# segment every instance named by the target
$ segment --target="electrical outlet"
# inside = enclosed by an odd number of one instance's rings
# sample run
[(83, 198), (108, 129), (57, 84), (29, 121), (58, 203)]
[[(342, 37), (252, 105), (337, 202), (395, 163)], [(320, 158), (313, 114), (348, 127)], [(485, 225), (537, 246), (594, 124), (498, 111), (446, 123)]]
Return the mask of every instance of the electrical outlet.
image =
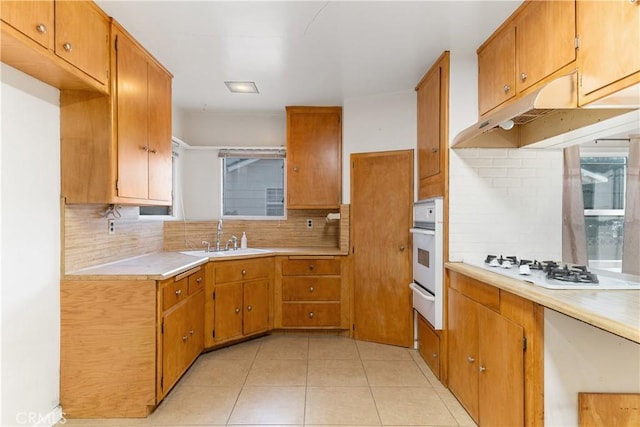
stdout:
[(111, 235), (115, 234), (115, 220), (113, 219), (109, 219), (108, 222), (108, 233)]
[(307, 226), (307, 228), (313, 228), (313, 221), (312, 219), (308, 219), (306, 220)]

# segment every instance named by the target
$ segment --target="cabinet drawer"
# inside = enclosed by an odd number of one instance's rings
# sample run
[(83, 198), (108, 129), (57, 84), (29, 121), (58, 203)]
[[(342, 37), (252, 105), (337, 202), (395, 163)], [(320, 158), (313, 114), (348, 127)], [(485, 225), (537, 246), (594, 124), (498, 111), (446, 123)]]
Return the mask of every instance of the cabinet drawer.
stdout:
[(341, 275), (341, 259), (289, 259), (282, 262), (282, 275), (286, 276), (299, 275)]
[(437, 378), (440, 378), (440, 342), (439, 337), (435, 331), (429, 326), (427, 322), (422, 316), (418, 315), (418, 349), (420, 354)]
[(177, 281), (169, 282), (163, 287), (163, 310), (165, 311), (173, 306), (187, 297), (188, 289), (188, 278), (186, 277), (182, 279)]
[(451, 271), (450, 274), (450, 286), (463, 294), (473, 300), (495, 311), (500, 312), (500, 290), (497, 288), (486, 284), (464, 275)]
[(188, 277), (188, 291), (189, 295), (195, 294), (195, 293), (204, 288), (205, 280), (205, 274), (204, 269), (200, 269), (200, 270), (193, 274)]
[(283, 301), (340, 301), (341, 297), (341, 281), (340, 277), (283, 277), (282, 282), (282, 297)]
[(240, 260), (217, 262), (214, 264), (215, 274), (215, 283), (247, 280), (264, 277), (269, 277), (273, 271), (273, 257), (268, 258)]
[(340, 303), (336, 302), (329, 303), (284, 303), (282, 309), (282, 322), (284, 327), (339, 327), (341, 315)]

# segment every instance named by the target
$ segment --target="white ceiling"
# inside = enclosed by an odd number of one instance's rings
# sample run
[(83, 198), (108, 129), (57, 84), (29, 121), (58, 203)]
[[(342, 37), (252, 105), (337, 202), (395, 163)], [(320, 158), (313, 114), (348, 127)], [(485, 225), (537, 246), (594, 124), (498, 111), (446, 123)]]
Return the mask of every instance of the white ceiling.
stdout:
[[(475, 49), (521, 4), (519, 0), (503, 1), (287, 1), (281, 2), (259, 1), (128, 1), (98, 0), (97, 4), (109, 15), (117, 20), (172, 72), (174, 106), (181, 109), (195, 111), (273, 112), (282, 111), (286, 105), (341, 105), (346, 98), (413, 89), (428, 68), (444, 50), (451, 50), (453, 55), (475, 55)], [(230, 94), (224, 84), (224, 80), (247, 80), (256, 82), (260, 94)]]

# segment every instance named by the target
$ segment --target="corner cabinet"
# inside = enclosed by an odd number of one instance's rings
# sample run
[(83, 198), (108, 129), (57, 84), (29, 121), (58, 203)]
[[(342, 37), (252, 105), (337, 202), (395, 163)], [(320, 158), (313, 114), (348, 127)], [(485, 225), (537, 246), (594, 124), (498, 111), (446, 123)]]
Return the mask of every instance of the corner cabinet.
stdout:
[(543, 311), (534, 303), (464, 275), (448, 270), (450, 285), (448, 292), (448, 324), (447, 329), (448, 351), (448, 387), (479, 425), (520, 425), (531, 426), (542, 425), (544, 421), (543, 410), (542, 327)]
[(61, 325), (60, 402), (68, 418), (113, 418), (146, 417), (161, 401), (202, 351), (204, 338), (204, 311), (205, 267), (200, 266), (165, 280), (67, 280), (61, 282)]
[(422, 199), (440, 196), (444, 196), (447, 173), (448, 151), (449, 90), (449, 72), (450, 54), (446, 50), (425, 75), (416, 87), (417, 95), (417, 120), (418, 174), (418, 199)]
[(579, 41), (578, 56), (578, 65), (580, 72), (580, 76), (578, 88), (579, 105), (582, 106), (620, 90), (640, 83), (640, 49), (638, 45), (640, 38), (640, 2), (627, 0), (603, 1), (577, 0), (576, 5), (577, 32)]
[(1, 55), (2, 61), (40, 80), (60, 89), (81, 89), (109, 93), (109, 32), (110, 18), (92, 1), (3, 1), (0, 9), (2, 24), (2, 44)]
[(286, 107), (287, 117), (287, 208), (296, 209), (339, 208), (341, 202), (342, 168), (342, 107)]
[(111, 203), (145, 205), (171, 205), (172, 187), (171, 109), (171, 74), (137, 43), (122, 27), (115, 23), (111, 26), (111, 56), (112, 86), (110, 96), (83, 91), (61, 90), (61, 138), (62, 194), (67, 203)]

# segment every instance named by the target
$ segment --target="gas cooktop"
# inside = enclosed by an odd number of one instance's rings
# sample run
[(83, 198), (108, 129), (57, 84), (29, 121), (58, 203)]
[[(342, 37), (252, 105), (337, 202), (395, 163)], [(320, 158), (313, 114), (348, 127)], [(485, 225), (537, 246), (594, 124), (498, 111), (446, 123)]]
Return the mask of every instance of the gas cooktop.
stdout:
[(525, 281), (535, 285), (550, 289), (607, 290), (640, 289), (640, 277), (602, 270), (591, 270), (586, 266), (568, 264), (554, 261), (544, 261), (519, 259), (515, 256), (489, 255), (484, 260), (466, 261), (464, 262), (512, 278)]

